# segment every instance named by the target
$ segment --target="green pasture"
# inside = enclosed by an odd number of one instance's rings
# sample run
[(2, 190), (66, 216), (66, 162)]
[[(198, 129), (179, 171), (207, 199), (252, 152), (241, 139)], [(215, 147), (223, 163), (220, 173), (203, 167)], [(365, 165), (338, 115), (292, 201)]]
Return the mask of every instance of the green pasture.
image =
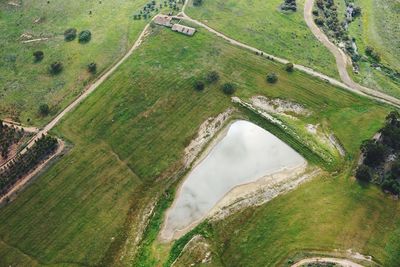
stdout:
[[(10, 204), (0, 209), (0, 266), (17, 265), (58, 265), (62, 266), (127, 265), (133, 260), (125, 242), (142, 223), (140, 215), (146, 206), (160, 198), (175, 175), (181, 170), (184, 149), (195, 135), (201, 123), (233, 106), (230, 98), (221, 92), (220, 87), (223, 82), (234, 82), (237, 87), (236, 95), (246, 100), (253, 95), (284, 98), (303, 105), (313, 113), (308, 117), (298, 117), (303, 123), (321, 123), (338, 137), (348, 153), (347, 160), (357, 157), (359, 144), (377, 131), (390, 109), (376, 102), (360, 97), (300, 72), (287, 73), (282, 65), (262, 58), (242, 49), (233, 46), (201, 29), (192, 38), (163, 28), (155, 27), (139, 49), (103, 84), (62, 121), (52, 133), (69, 142), (70, 150), (37, 179)], [(215, 226), (215, 242), (228, 240), (229, 247), (221, 243), (221, 257), (242, 264), (252, 256), (254, 262), (266, 261), (265, 253), (277, 252), (270, 262), (276, 262), (287, 256), (289, 252), (302, 249), (310, 243), (319, 244), (320, 239), (328, 241), (323, 248), (347, 245), (345, 238), (333, 240), (314, 234), (307, 235), (315, 225), (323, 229), (325, 221), (333, 224), (338, 219), (336, 233), (341, 225), (359, 243), (381, 244), (381, 231), (376, 231), (376, 235), (360, 234), (354, 224), (346, 224), (348, 217), (357, 218), (354, 214), (342, 213), (343, 209), (361, 205), (365, 213), (359, 213), (358, 218), (368, 217), (372, 229), (383, 227), (380, 218), (387, 218), (385, 232), (389, 237), (397, 222), (393, 212), (397, 204), (388, 200), (375, 188), (364, 189), (352, 180), (327, 177), (310, 182), (292, 193), (254, 210), (254, 219), (249, 220), (248, 212), (240, 213)], [(207, 85), (204, 91), (195, 91), (192, 84), (211, 70), (217, 70), (222, 78), (216, 85)], [(235, 227), (239, 229), (236, 244), (223, 234), (223, 224), (227, 231)], [(265, 77), (268, 72), (276, 72), (280, 78), (276, 84), (266, 84)], [(364, 252), (383, 259), (382, 249), (374, 245)], [(252, 229), (264, 231), (251, 236), (251, 242), (246, 243), (244, 238)], [(283, 242), (277, 242), (277, 235), (284, 234), (279, 229), (288, 230)], [(302, 229), (290, 223), (292, 218), (302, 221)], [(321, 208), (322, 216), (308, 217)], [(153, 262), (153, 255), (140, 265)], [(244, 225), (255, 223), (251, 226), (238, 227), (240, 219)], [(395, 252), (395, 238), (390, 248)], [(347, 162), (339, 169), (347, 169)], [(236, 259), (236, 254), (242, 255), (241, 259)]]

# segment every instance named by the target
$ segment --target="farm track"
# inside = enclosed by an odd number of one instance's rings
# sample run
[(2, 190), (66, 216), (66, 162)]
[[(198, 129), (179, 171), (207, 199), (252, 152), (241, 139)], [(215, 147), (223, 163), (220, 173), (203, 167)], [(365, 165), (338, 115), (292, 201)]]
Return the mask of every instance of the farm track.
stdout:
[[(308, 26), (318, 40), (322, 42), (334, 55), (337, 63), (338, 71), (342, 81), (337, 80), (303, 65), (294, 64), (295, 69), (297, 69), (315, 77), (319, 78), (332, 84), (347, 90), (391, 105), (397, 108), (400, 108), (400, 100), (384, 93), (359, 85), (351, 79), (347, 71), (347, 58), (346, 54), (332, 43), (329, 40), (326, 36), (315, 24), (312, 17), (312, 9), (314, 0), (306, 0), (304, 11), (304, 17)], [(261, 50), (231, 38), (201, 22), (192, 18), (184, 12), (188, 2), (186, 0), (182, 10), (183, 11), (173, 18), (186, 20), (201, 27), (234, 45), (251, 51), (283, 64), (289, 63), (288, 60), (269, 54)]]

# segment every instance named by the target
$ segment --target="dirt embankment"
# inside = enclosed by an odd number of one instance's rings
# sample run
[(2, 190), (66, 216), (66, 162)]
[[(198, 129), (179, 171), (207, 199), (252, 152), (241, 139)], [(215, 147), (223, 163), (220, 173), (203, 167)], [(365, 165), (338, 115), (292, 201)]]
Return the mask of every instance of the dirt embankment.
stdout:
[(349, 260), (345, 259), (336, 258), (324, 257), (314, 257), (312, 258), (304, 259), (292, 265), (291, 267), (296, 267), (307, 266), (307, 264), (314, 263), (334, 263), (344, 267), (364, 267), (364, 266)]
[(201, 124), (197, 134), (197, 137), (191, 141), (189, 145), (185, 148), (184, 165), (188, 168), (194, 161), (198, 156), (205, 146), (212, 139), (215, 134), (223, 128), (225, 123), (231, 115), (235, 109), (229, 109), (215, 117), (211, 117)]

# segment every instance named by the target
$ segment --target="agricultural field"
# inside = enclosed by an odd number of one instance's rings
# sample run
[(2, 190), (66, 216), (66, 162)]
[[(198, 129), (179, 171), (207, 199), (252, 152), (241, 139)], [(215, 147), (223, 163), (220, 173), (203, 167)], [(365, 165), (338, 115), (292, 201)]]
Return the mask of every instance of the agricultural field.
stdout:
[[(155, 1), (137, 0), (53, 2), (33, 0), (0, 2), (0, 119), (8, 119), (7, 127), (0, 120), (2, 160), (17, 155), (5, 168), (0, 168), (0, 196), (8, 200), (0, 203), (0, 266), (289, 266), (301, 259), (316, 256), (332, 256), (348, 258), (352, 252), (367, 267), (379, 265), (393, 267), (400, 266), (400, 204), (397, 196), (384, 191), (377, 183), (366, 183), (358, 179), (358, 163), (367, 165), (369, 154), (362, 149), (386, 136), (376, 134), (382, 127), (397, 141), (400, 125), (395, 108), (374, 97), (363, 96), (355, 87), (340, 88), (332, 85), (341, 83), (308, 70), (301, 71), (290, 63), (284, 65), (254, 51), (258, 49), (339, 79), (335, 58), (312, 34), (302, 17), (305, 0), (233, 1), (188, 0), (187, 15), (248, 46), (238, 44), (193, 21), (169, 17), (172, 22), (196, 28), (195, 35), (189, 36), (155, 24), (150, 18), (160, 12), (176, 15), (182, 7), (183, 0)], [(229, 126), (237, 120), (246, 120), (276, 136), (299, 154), (307, 181), (289, 188), (265, 203), (229, 212), (223, 220), (203, 220), (175, 240), (162, 239), (161, 235), (168, 209), (179, 194), (182, 183)], [(348, 34), (355, 37), (360, 52), (372, 46), (369, 57), (380, 55), (382, 64), (399, 69), (397, 25), (399, 6), (390, 0), (355, 1), (363, 11), (350, 25)], [(397, 97), (399, 86), (365, 61), (360, 61), (360, 75), (352, 74), (353, 79)], [(384, 161), (373, 169), (376, 177), (384, 177), (399, 153), (397, 148), (381, 154)], [(24, 189), (9, 197), (3, 193), (30, 173), (32, 178)], [(44, 126), (71, 103), (56, 126), (51, 123), (40, 130), (26, 125)], [(346, 16), (346, 0), (336, 0), (338, 16)], [(205, 143), (197, 151), (188, 149), (200, 139)], [(400, 185), (397, 166), (390, 179)], [(214, 119), (225, 114), (230, 116), (214, 123)], [(131, 53), (124, 56), (140, 36)], [(30, 132), (13, 129), (15, 125)], [(57, 157), (49, 158), (57, 149)], [(391, 121), (386, 116), (391, 112)]]
[[(182, 168), (183, 151), (195, 134), (200, 124), (209, 117), (217, 115), (233, 105), (229, 97), (220, 92), (222, 82), (233, 82), (237, 87), (235, 95), (243, 99), (256, 95), (286, 99), (303, 105), (313, 113), (309, 116), (299, 118), (306, 123), (320, 123), (334, 132), (348, 153), (345, 161), (336, 167), (346, 173), (338, 177), (325, 176), (302, 186), (300, 190), (279, 198), (269, 204), (255, 210), (252, 228), (243, 228), (237, 238), (245, 238), (245, 234), (268, 225), (277, 229), (282, 228), (269, 238), (275, 242), (265, 242), (263, 235), (270, 233), (264, 230), (253, 238), (248, 250), (238, 246), (244, 242), (230, 242), (221, 229), (226, 225), (225, 231), (233, 229), (238, 222), (250, 216), (248, 211), (234, 215), (225, 222), (214, 225), (213, 241), (225, 241), (219, 248), (221, 260), (239, 262), (233, 255), (241, 249), (243, 263), (250, 258), (249, 249), (255, 259), (262, 260), (266, 252), (280, 249), (271, 262), (276, 262), (294, 252), (312, 248), (311, 244), (319, 244), (338, 236), (333, 233), (320, 241), (321, 236), (302, 233), (303, 239), (295, 233), (300, 229), (310, 230), (318, 226), (322, 232), (328, 222), (335, 225), (337, 231), (346, 226), (348, 235), (354, 236), (354, 242), (379, 244), (357, 248), (382, 260), (383, 250), (379, 246), (382, 231), (380, 222), (386, 218), (384, 230), (388, 237), (396, 227), (396, 217), (379, 209), (395, 210), (399, 206), (373, 187), (365, 189), (349, 178), (351, 161), (358, 157), (358, 148), (362, 141), (369, 138), (382, 126), (384, 118), (390, 109), (378, 103), (342, 90), (297, 71), (290, 73), (281, 65), (230, 45), (201, 29), (191, 38), (157, 27), (153, 28), (141, 47), (101, 86), (54, 130), (53, 134), (67, 141), (70, 147), (69, 152), (47, 170), (11, 203), (0, 209), (0, 265), (9, 265), (18, 259), (20, 265), (43, 265), (48, 264), (71, 265), (127, 265), (135, 263), (139, 266), (150, 266), (167, 260), (151, 253), (149, 257), (136, 259), (129, 258), (131, 248), (125, 241), (134, 238), (139, 230), (144, 209), (156, 201), (172, 183)], [(217, 71), (221, 77), (217, 84), (209, 85), (202, 91), (193, 90), (193, 84), (211, 69)], [(355, 226), (358, 217), (362, 223), (366, 211), (371, 226), (360, 228), (377, 229), (374, 236)], [(342, 238), (326, 244), (322, 249), (331, 249), (349, 244), (343, 232)], [(280, 80), (274, 84), (267, 84), (264, 76), (270, 72), (276, 72)], [(352, 216), (354, 229), (347, 222), (347, 213), (340, 213), (344, 207), (360, 215)], [(332, 205), (332, 209), (324, 210), (324, 216), (314, 216), (324, 205)], [(299, 227), (288, 223), (293, 217), (302, 222)], [(287, 229), (287, 235), (278, 240), (277, 236)], [(371, 207), (365, 204), (365, 199), (371, 199)], [(263, 245), (262, 251), (250, 248)], [(284, 206), (289, 212), (279, 212)], [(277, 215), (263, 216), (268, 213)]]
[[(32, 0), (24, 1), (0, 1), (0, 118), (9, 118), (27, 124), (42, 125), (62, 109), (83, 91), (86, 85), (109, 67), (129, 49), (145, 25), (145, 20), (133, 20), (132, 15), (139, 10), (147, 1), (143, 0), (91, 1), (82, 0), (74, 1), (44, 1)], [(64, 31), (70, 28), (75, 28), (78, 34), (84, 30), (90, 30), (92, 39), (86, 43), (79, 43), (77, 38), (68, 42), (64, 40)], [(63, 67), (62, 71), (56, 75), (50, 74), (50, 64), (59, 61)], [(47, 104), (49, 108), (49, 114), (40, 115), (39, 108), (40, 104)], [(87, 66), (92, 62), (96, 63), (97, 69), (95, 73), (90, 73)], [(42, 51), (44, 55), (42, 60), (35, 60), (33, 53), (37, 51)]]
[(246, 1), (224, 0), (208, 1), (204, 0), (201, 5), (194, 6), (192, 0), (189, 0), (187, 7), (185, 11), (189, 16), (201, 21), (232, 38), (255, 47), (268, 53), (274, 55), (287, 59), (295, 63), (304, 65), (319, 71), (333, 77), (338, 77), (335, 60), (333, 56), (314, 36), (308, 28), (303, 18), (303, 10), (304, 0), (297, 0), (297, 12), (280, 11), (280, 6), (284, 0), (274, 0), (264, 1), (260, 0)]
[[(373, 47), (381, 56), (381, 63), (400, 73), (400, 48), (398, 44), (400, 43), (400, 31), (398, 26), (400, 18), (400, 3), (396, 1), (385, 0), (381, 1), (373, 0), (365, 1), (353, 1), (362, 8), (362, 16), (349, 26), (349, 33), (356, 38), (356, 42), (360, 51), (364, 53), (367, 46)], [(366, 63), (361, 65), (361, 74), (353, 76), (357, 81), (367, 86), (373, 87), (399, 97), (400, 95), (400, 82), (392, 79), (388, 77), (378, 70)]]

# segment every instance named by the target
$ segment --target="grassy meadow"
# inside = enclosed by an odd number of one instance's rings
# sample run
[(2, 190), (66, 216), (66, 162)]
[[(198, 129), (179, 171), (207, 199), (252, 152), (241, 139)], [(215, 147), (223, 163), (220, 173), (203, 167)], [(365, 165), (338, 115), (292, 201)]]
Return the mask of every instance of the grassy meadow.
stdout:
[[(13, 1), (0, 1), (0, 118), (8, 117), (26, 124), (42, 125), (63, 108), (82, 92), (85, 86), (124, 54), (131, 46), (147, 22), (143, 20), (133, 20), (132, 15), (138, 11), (148, 1), (144, 0), (134, 0), (98, 1), (90, 0), (62, 1), (17, 0)], [(91, 41), (85, 44), (80, 44), (77, 39), (70, 42), (64, 41), (64, 30), (73, 27), (79, 31), (90, 30), (92, 34)], [(49, 72), (50, 64), (56, 61), (61, 61), (64, 68), (60, 74), (52, 76)], [(41, 103), (47, 103), (51, 109), (51, 116), (43, 117), (39, 115), (38, 108)], [(39, 50), (44, 51), (44, 60), (34, 63), (33, 52)], [(87, 70), (87, 65), (92, 62), (97, 62), (97, 74), (90, 74)], [(31, 35), (31, 39), (50, 38), (47, 40), (25, 43), (24, 35)]]
[(201, 6), (193, 6), (192, 0), (189, 1), (186, 11), (188, 15), (205, 23), (211, 27), (222, 32), (232, 38), (255, 47), (269, 53), (312, 68), (333, 77), (339, 78), (337, 71), (335, 60), (333, 56), (314, 36), (308, 28), (303, 18), (303, 10), (304, 0), (296, 1), (298, 8), (297, 12), (283, 12), (279, 10), (279, 6), (283, 3), (283, 0), (267, 0), (269, 1), (255, 0), (250, 1), (242, 0), (220, 0), (212, 1), (204, 0)]
[[(381, 126), (389, 108), (375, 102), (336, 88), (301, 72), (287, 73), (282, 65), (264, 59), (227, 43), (201, 29), (191, 38), (160, 27), (155, 27), (139, 49), (104, 83), (61, 122), (53, 133), (67, 141), (71, 148), (66, 154), (37, 179), (10, 204), (0, 209), (0, 266), (16, 265), (23, 266), (48, 265), (71, 266), (106, 265), (113, 266), (133, 264), (129, 246), (125, 241), (134, 235), (143, 223), (140, 216), (148, 205), (158, 199), (181, 169), (184, 149), (195, 135), (200, 124), (209, 117), (217, 115), (233, 105), (229, 97), (221, 93), (220, 86), (223, 82), (234, 82), (237, 87), (236, 95), (244, 99), (257, 95), (282, 98), (302, 104), (313, 113), (308, 117), (299, 117), (303, 123), (320, 123), (335, 133), (348, 153), (348, 159), (354, 159), (358, 153), (358, 147), (363, 140), (371, 137)], [(323, 249), (347, 245), (346, 236), (351, 236), (360, 243), (380, 244), (383, 230), (389, 237), (398, 222), (392, 211), (398, 210), (398, 204), (386, 198), (374, 187), (364, 189), (348, 178), (321, 178), (304, 185), (300, 189), (259, 208), (247, 212), (237, 214), (214, 226), (214, 239), (219, 245), (220, 256), (225, 262), (242, 263), (266, 261), (265, 252), (276, 255), (267, 262), (277, 262), (292, 252), (320, 244), (321, 240), (332, 241), (333, 233), (338, 233), (341, 225), (347, 234), (331, 243), (327, 242)], [(193, 90), (193, 83), (211, 70), (217, 70), (221, 77), (218, 84), (206, 86), (205, 91)], [(339, 226), (325, 239), (313, 233), (315, 227), (321, 231), (326, 230), (324, 222), (334, 224)], [(149, 266), (162, 263), (165, 259), (159, 259), (150, 252), (150, 256), (136, 266)], [(269, 72), (277, 72), (280, 80), (275, 84), (266, 84), (265, 75)], [(380, 258), (383, 254), (380, 247), (372, 244), (366, 252)], [(357, 225), (356, 217), (369, 219), (369, 225)], [(396, 238), (390, 247), (392, 256), (396, 253)], [(235, 228), (239, 230), (238, 234), (224, 235)], [(291, 223), (295, 217), (302, 225)], [(324, 216), (315, 216), (319, 208)], [(280, 242), (278, 234), (287, 234)], [(380, 231), (365, 232), (369, 227)], [(355, 224), (347, 223), (350, 216)], [(347, 170), (348, 162), (341, 168)], [(352, 214), (353, 209), (360, 213)], [(385, 225), (380, 224), (386, 218)], [(247, 227), (238, 227), (239, 223)]]

